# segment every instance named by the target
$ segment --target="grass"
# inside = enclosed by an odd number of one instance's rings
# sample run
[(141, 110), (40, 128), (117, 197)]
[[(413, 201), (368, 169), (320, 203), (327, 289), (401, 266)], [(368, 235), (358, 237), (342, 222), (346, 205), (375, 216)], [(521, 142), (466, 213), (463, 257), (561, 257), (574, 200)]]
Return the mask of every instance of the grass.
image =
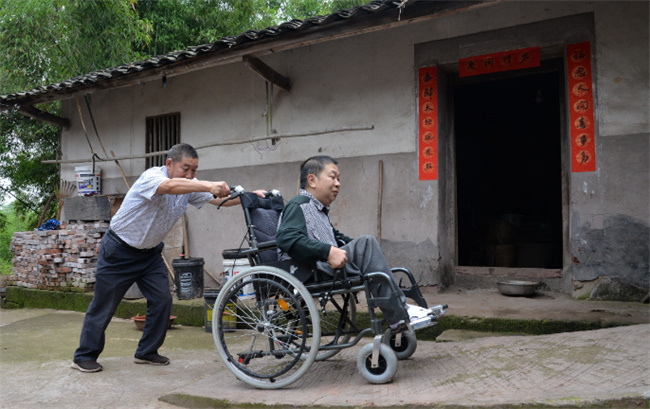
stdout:
[[(511, 319), (455, 316), (451, 315), (445, 315), (439, 320), (437, 325), (423, 329), (418, 331), (418, 340), (434, 340), (446, 330), (466, 330), (483, 332), (539, 335), (566, 332), (582, 331), (628, 325), (627, 323), (603, 322), (598, 320), (586, 321), (564, 321), (540, 319), (536, 320)], [(6, 289), (5, 308), (47, 308), (85, 312), (92, 298), (93, 293), (52, 291), (28, 289), (21, 287), (11, 286)], [(204, 325), (205, 303), (202, 298), (192, 300), (174, 300), (172, 314), (178, 317), (175, 322), (182, 325), (199, 326)], [(115, 316), (119, 318), (129, 318), (136, 315), (144, 315), (146, 311), (146, 302), (143, 298), (139, 300), (123, 300), (118, 307)], [(357, 312), (357, 323), (359, 328), (368, 328), (370, 324), (368, 312)]]

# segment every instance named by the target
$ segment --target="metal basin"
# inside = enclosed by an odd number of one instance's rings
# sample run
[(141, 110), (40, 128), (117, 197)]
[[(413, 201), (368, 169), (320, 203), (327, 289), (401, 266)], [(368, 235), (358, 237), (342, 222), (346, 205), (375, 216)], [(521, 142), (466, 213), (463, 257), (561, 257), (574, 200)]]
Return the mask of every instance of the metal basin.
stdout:
[(503, 281), (497, 283), (498, 290), (504, 295), (515, 296), (533, 296), (536, 290), (539, 285), (539, 282), (525, 281), (509, 280), (511, 281)]

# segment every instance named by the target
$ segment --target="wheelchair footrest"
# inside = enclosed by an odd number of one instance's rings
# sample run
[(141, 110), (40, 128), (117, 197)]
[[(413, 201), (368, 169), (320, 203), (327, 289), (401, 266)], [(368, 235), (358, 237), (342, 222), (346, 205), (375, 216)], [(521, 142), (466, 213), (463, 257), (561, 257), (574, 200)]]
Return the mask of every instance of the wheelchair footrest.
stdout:
[(438, 324), (437, 323), (437, 319), (443, 315), (446, 311), (447, 305), (438, 305), (428, 309), (432, 312), (432, 315), (428, 315), (424, 317), (418, 318), (411, 321), (410, 324), (413, 330), (417, 330)]
[(425, 317), (419, 318), (410, 322), (410, 326), (414, 331), (417, 330), (429, 327), (437, 324), (436, 317), (432, 316), (429, 316)]

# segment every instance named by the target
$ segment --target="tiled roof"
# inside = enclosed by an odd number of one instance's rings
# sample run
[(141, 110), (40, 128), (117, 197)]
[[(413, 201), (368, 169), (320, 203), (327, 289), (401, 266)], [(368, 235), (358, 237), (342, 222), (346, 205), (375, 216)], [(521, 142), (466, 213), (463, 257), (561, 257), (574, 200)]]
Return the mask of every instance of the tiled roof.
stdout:
[[(249, 30), (237, 36), (225, 37), (209, 44), (189, 47), (183, 50), (177, 51), (143, 60), (93, 72), (61, 82), (7, 95), (0, 95), (0, 105), (9, 106), (24, 103), (28, 104), (36, 98), (52, 96), (48, 100), (55, 100), (62, 99), (78, 90), (99, 87), (103, 82), (157, 68), (161, 68), (171, 64), (191, 60), (204, 55), (218, 52), (222, 54), (227, 54), (233, 50), (243, 48), (254, 43), (263, 43), (271, 42), (285, 38), (292, 34), (300, 36), (302, 32), (311, 32), (315, 28), (323, 28), (324, 32), (335, 23), (343, 21), (350, 22), (362, 20), (366, 16), (377, 15), (386, 10), (400, 8), (402, 2), (393, 0), (376, 0), (367, 4), (350, 8), (346, 10), (340, 10), (328, 15), (312, 17), (304, 20), (294, 20), (260, 30)], [(427, 7), (432, 7), (431, 14), (444, 9), (465, 7), (474, 3), (481, 3), (473, 1), (454, 1), (410, 0), (405, 5), (404, 12), (415, 3), (428, 3)]]

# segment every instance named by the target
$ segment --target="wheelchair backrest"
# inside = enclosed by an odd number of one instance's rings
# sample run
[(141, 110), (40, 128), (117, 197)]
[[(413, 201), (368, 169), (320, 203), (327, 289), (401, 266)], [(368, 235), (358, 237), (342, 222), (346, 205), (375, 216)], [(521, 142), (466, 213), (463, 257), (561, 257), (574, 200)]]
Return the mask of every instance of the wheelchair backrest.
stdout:
[(280, 196), (260, 197), (250, 192), (242, 192), (240, 195), (247, 228), (248, 249), (223, 250), (224, 259), (233, 259), (247, 257), (252, 266), (267, 265), (279, 268), (290, 273), (304, 283), (330, 282), (331, 278), (316, 269), (315, 266), (297, 262), (293, 260), (286, 260), (280, 261), (275, 240), (280, 216), (284, 207), (284, 199)]
[[(264, 197), (259, 197), (255, 193), (245, 192), (241, 194), (241, 203), (244, 210), (245, 219), (248, 231), (247, 233), (250, 247), (259, 248), (269, 247), (270, 242), (275, 242), (279, 217), (284, 207), (284, 202), (282, 196)], [(253, 256), (255, 264), (259, 264), (271, 262), (278, 260), (278, 255), (273, 243), (272, 249), (261, 251)]]

